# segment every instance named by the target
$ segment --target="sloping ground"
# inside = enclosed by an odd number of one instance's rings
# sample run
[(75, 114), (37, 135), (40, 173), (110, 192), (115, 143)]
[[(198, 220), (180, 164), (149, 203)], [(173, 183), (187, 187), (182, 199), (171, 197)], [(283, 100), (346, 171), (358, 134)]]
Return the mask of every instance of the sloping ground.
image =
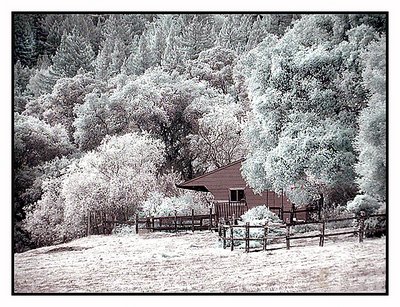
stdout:
[[(205, 232), (169, 234), (165, 233), (156, 233), (103, 236), (93, 236), (76, 240), (67, 244), (42, 248), (15, 255), (14, 292), (19, 293), (112, 292), (261, 292), (316, 292), (320, 293), (333, 292), (385, 292), (386, 268), (385, 239), (368, 239), (363, 243), (358, 243), (355, 237), (343, 237), (335, 242), (327, 239), (324, 247), (319, 247), (317, 240), (307, 242), (308, 246), (262, 252), (245, 253), (238, 249), (232, 252), (221, 248), (216, 233)], [(296, 245), (305, 245), (305, 242), (292, 242)]]

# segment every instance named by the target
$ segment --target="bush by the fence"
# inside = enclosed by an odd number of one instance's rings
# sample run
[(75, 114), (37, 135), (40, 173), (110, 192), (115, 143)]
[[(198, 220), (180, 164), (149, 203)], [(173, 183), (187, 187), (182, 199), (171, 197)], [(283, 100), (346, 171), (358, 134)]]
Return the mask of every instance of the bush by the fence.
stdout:
[(175, 212), (179, 215), (191, 215), (192, 209), (194, 209), (197, 214), (207, 214), (209, 211), (209, 205), (204, 198), (201, 198), (198, 194), (189, 192), (179, 196), (172, 197), (168, 197), (162, 193), (158, 192), (149, 193), (150, 195), (147, 200), (143, 202), (142, 206), (141, 215), (142, 217), (155, 216), (153, 217), (168, 216), (173, 216)]
[(379, 202), (374, 198), (370, 196), (365, 194), (366, 195), (357, 195), (353, 200), (348, 202), (347, 205), (347, 209), (351, 212), (355, 213), (358, 215), (362, 211), (363, 211), (368, 215), (375, 213), (381, 206), (383, 204)]
[[(239, 228), (234, 228), (234, 238), (246, 238), (245, 227), (247, 221), (251, 226), (264, 226), (268, 222), (269, 224), (274, 223), (283, 223), (276, 214), (269, 210), (268, 206), (262, 205), (253, 208), (249, 210), (244, 214), (243, 214), (238, 222), (238, 225), (244, 226)], [(249, 238), (255, 239), (259, 239), (259, 241), (249, 241), (249, 248), (257, 248), (262, 247), (264, 235), (264, 229), (262, 227), (258, 228), (249, 228)], [(271, 228), (269, 230), (269, 236), (276, 236), (285, 234), (285, 229)], [(245, 249), (245, 241), (234, 240), (234, 246)], [(227, 241), (227, 246), (230, 246), (231, 242)], [(229, 237), (228, 233), (226, 237)]]

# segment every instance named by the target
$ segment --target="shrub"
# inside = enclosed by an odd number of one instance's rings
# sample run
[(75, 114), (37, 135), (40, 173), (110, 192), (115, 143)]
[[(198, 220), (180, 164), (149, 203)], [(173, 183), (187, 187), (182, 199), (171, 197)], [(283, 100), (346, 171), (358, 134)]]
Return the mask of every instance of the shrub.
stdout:
[(143, 202), (141, 212), (142, 217), (152, 216), (156, 217), (165, 216), (170, 216), (174, 215), (176, 210), (177, 215), (182, 215), (187, 216), (192, 214), (192, 209), (194, 209), (195, 214), (207, 214), (209, 211), (209, 205), (206, 200), (201, 198), (198, 194), (189, 192), (179, 196), (175, 196), (169, 197), (158, 191), (154, 192), (150, 194), (146, 201)]
[[(269, 210), (269, 209), (266, 205), (262, 205), (253, 208), (249, 210), (241, 216), (240, 220), (238, 221), (238, 225), (243, 225), (243, 227), (248, 221), (249, 225), (256, 225), (258, 226), (265, 225), (265, 223), (283, 223), (276, 214)], [(262, 240), (264, 236), (264, 232), (263, 228), (249, 228), (249, 237), (255, 239), (261, 239), (258, 241), (250, 241), (249, 246), (251, 248), (257, 248), (262, 247)], [(245, 227), (241, 228), (234, 228), (234, 238), (245, 238)], [(274, 228), (270, 228), (268, 233), (276, 236), (283, 235), (285, 233), (284, 229)], [(245, 241), (235, 241), (234, 245), (244, 249), (245, 245)], [(230, 246), (230, 241), (227, 241), (227, 246)]]
[[(365, 233), (366, 237), (379, 237), (385, 234), (386, 232), (386, 218), (384, 217), (374, 217), (366, 219), (365, 224)], [(374, 213), (378, 214), (385, 214), (386, 212), (386, 205), (382, 204), (379, 209)]]
[(347, 207), (348, 210), (357, 214), (357, 215), (361, 212), (359, 211), (364, 211), (368, 215), (373, 213), (382, 205), (376, 199), (366, 194), (364, 195), (357, 195), (352, 201), (348, 202)]

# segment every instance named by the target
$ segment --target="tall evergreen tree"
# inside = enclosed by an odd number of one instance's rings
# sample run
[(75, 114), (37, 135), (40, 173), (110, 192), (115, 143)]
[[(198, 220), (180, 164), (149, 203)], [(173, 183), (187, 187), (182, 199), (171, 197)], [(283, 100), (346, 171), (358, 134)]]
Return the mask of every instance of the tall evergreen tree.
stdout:
[(36, 61), (38, 55), (36, 35), (32, 23), (32, 17), (28, 14), (13, 14), (14, 40), (13, 53), (15, 62), (20, 61), (23, 66), (33, 67)]
[(78, 32), (74, 30), (70, 35), (66, 31), (62, 37), (61, 42), (53, 59), (52, 71), (61, 78), (64, 77), (72, 77), (77, 74), (78, 70), (82, 69), (86, 72), (93, 71), (93, 61), (95, 57), (95, 54), (89, 42), (82, 36)]
[(205, 50), (212, 47), (215, 43), (216, 35), (214, 29), (214, 20), (212, 15), (206, 14), (197, 14), (191, 18), (185, 19), (181, 18), (182, 26), (182, 33), (179, 39), (180, 45), (185, 55), (185, 58), (192, 60), (197, 58), (201, 51)]
[(233, 14), (229, 14), (224, 20), (222, 27), (218, 34), (217, 42), (220, 46), (236, 51), (237, 53), (241, 53), (245, 51), (248, 43), (249, 38), (251, 34), (253, 19), (251, 15), (247, 14), (239, 15)]

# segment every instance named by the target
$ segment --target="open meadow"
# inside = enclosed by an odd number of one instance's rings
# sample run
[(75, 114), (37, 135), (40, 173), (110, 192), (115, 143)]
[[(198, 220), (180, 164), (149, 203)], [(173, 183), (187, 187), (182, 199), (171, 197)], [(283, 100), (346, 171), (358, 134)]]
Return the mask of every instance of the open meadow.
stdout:
[(290, 250), (282, 249), (269, 250), (265, 252), (253, 252), (246, 254), (243, 249), (236, 249), (232, 252), (228, 249), (223, 249), (215, 232), (203, 232), (126, 234), (105, 236), (90, 236), (64, 244), (40, 248), (15, 255), (14, 262), (14, 293), (21, 293), (169, 293), (263, 293), (275, 292), (284, 293), (346, 293), (385, 292), (386, 274), (386, 238), (367, 239), (359, 244), (356, 237), (343, 237), (327, 240), (324, 247), (320, 247), (317, 240), (297, 241)]

